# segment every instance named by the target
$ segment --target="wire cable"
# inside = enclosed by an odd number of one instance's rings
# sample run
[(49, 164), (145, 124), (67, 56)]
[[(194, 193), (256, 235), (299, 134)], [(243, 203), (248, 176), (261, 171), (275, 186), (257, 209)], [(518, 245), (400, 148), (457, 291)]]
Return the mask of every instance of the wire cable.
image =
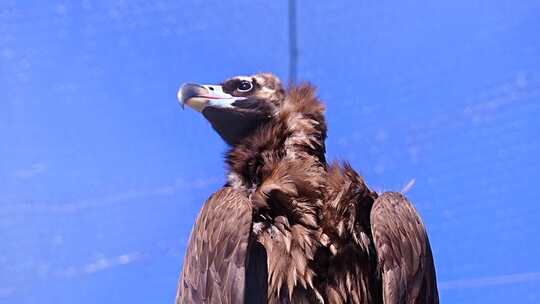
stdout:
[(289, 0), (288, 13), (289, 21), (288, 25), (289, 33), (289, 63), (288, 76), (289, 84), (292, 84), (296, 82), (297, 74), (298, 50), (297, 45), (297, 34), (296, 11), (296, 0)]

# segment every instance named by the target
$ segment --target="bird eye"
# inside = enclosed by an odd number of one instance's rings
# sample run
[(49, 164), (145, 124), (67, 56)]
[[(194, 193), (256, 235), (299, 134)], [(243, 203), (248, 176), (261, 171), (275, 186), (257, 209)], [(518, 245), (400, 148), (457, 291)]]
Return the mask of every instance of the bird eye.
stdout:
[(248, 81), (244, 80), (240, 82), (237, 88), (238, 91), (241, 92), (246, 92), (250, 91), (253, 87), (252, 83)]

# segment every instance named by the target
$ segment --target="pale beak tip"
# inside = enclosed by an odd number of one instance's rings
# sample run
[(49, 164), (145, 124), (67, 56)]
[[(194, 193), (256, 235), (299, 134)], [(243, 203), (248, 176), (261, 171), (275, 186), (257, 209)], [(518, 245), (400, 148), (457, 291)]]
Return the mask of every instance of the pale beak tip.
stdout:
[(181, 85), (177, 92), (177, 100), (179, 103), (182, 109), (184, 109), (184, 102), (183, 97), (182, 90), (184, 86), (185, 85)]

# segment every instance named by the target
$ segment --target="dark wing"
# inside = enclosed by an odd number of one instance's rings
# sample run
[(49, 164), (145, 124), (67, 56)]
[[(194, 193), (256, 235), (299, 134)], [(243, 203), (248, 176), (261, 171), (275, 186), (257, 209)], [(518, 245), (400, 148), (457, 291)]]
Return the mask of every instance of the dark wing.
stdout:
[(378, 264), (382, 277), (383, 300), (384, 304), (405, 303), (439, 303), (435, 270), (430, 244), (422, 221), (411, 203), (400, 193), (387, 192), (378, 197), (373, 206), (370, 216), (371, 226), (377, 254)]
[(243, 195), (228, 187), (224, 187), (212, 195), (203, 206), (197, 218), (191, 234), (177, 288), (176, 303), (243, 303), (245, 284), (247, 252), (248, 248), (252, 223), (252, 210), (249, 200)]

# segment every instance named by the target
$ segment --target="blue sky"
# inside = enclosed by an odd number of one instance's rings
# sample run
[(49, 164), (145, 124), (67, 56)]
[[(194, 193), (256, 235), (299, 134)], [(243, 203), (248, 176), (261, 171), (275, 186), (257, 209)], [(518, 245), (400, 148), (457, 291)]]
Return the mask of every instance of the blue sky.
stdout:
[[(171, 303), (189, 231), (201, 203), (224, 182), (223, 153), (226, 147), (203, 118), (192, 111), (181, 111), (174, 97), (181, 82), (215, 83), (229, 76), (265, 71), (287, 78), (287, 3), (283, 1), (23, 1), (7, 0), (0, 2), (0, 234), (0, 303)], [(299, 78), (315, 83), (327, 107), (329, 159), (349, 160), (375, 190), (398, 190), (414, 178), (415, 184), (407, 194), (415, 203), (428, 228), (435, 256), (442, 303), (540, 302), (540, 246), (538, 242), (539, 204), (540, 106), (540, 4), (535, 1), (336, 1), (302, 1), (298, 2)]]

